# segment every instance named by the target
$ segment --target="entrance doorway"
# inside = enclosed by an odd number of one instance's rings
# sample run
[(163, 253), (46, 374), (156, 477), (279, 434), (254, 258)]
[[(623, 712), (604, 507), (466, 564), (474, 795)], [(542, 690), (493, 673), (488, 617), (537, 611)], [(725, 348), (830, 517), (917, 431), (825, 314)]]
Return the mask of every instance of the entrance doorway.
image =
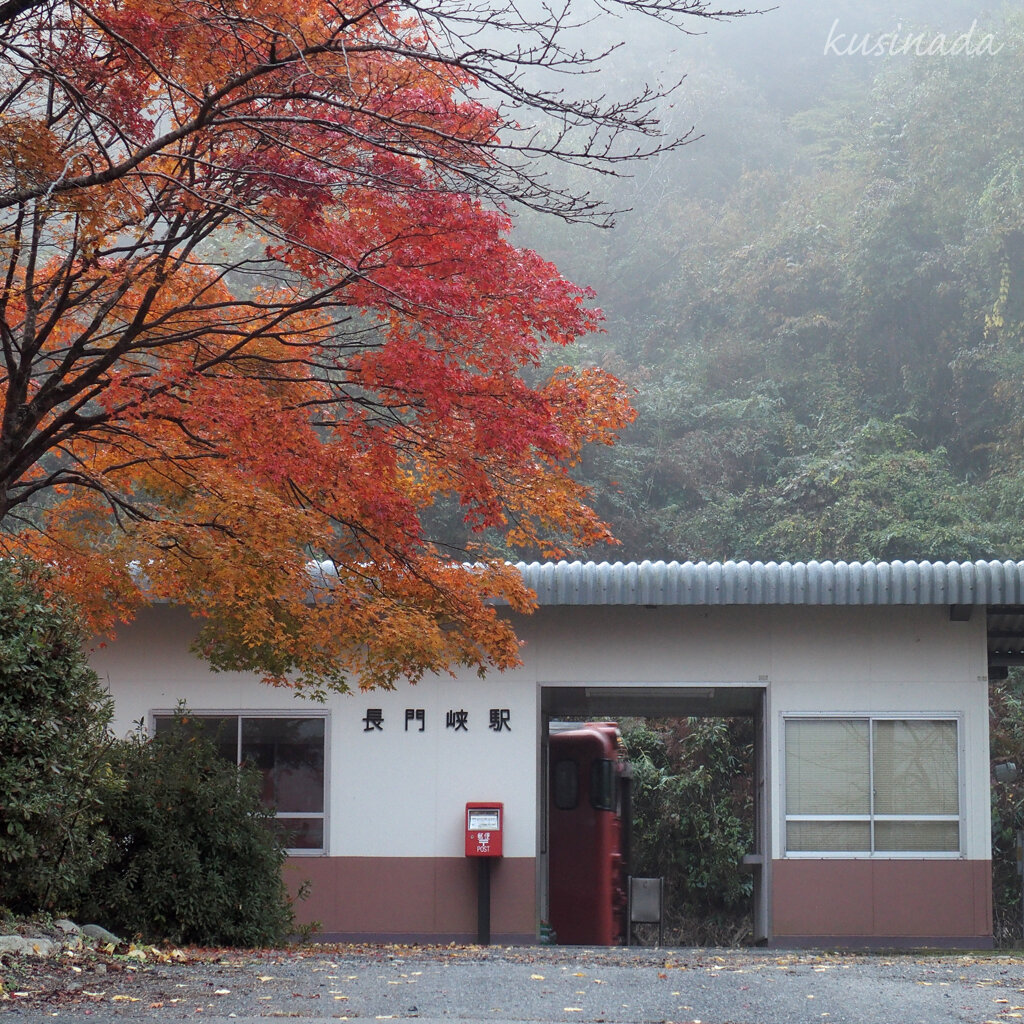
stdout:
[[(610, 914), (622, 921), (625, 877), (635, 872), (628, 838), (631, 815), (628, 785), (615, 803), (602, 811), (630, 815), (623, 823), (622, 856), (625, 862), (618, 877), (603, 864), (587, 870), (572, 867), (581, 850), (590, 850), (591, 844), (583, 842), (567, 854), (564, 836), (589, 827), (615, 832), (614, 827), (584, 821), (579, 811), (567, 831), (567, 816), (555, 803), (564, 801), (569, 773), (565, 760), (565, 740), (551, 738), (574, 734), (575, 724), (648, 719), (749, 719), (753, 735), (753, 755), (750, 781), (753, 799), (752, 842), (736, 871), (749, 871), (752, 877), (752, 942), (764, 942), (769, 936), (768, 873), (769, 828), (767, 778), (767, 683), (684, 685), (588, 683), (577, 685), (541, 686), (540, 764), (538, 802), (538, 915), (545, 935), (554, 930), (554, 941), (563, 942), (551, 912), (565, 920), (568, 941), (598, 944), (625, 937), (620, 926), (615, 932), (618, 938), (608, 940), (604, 929), (590, 936), (568, 920), (607, 920)], [(574, 777), (599, 779), (599, 770), (593, 762), (581, 762)], [(593, 814), (596, 820), (602, 816), (601, 800), (594, 800)], [(582, 883), (586, 875), (606, 881)], [(595, 849), (594, 856), (607, 857), (607, 851)], [(615, 906), (609, 911), (603, 904), (610, 899)], [(555, 794), (555, 783), (563, 787)]]

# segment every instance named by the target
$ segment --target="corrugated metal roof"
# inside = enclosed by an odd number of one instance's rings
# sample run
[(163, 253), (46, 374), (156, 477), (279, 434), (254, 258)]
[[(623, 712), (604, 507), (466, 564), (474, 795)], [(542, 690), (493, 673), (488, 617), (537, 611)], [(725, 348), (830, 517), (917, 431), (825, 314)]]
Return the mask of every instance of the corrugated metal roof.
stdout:
[(1004, 561), (948, 562), (910, 561), (876, 562), (678, 562), (604, 563), (563, 561), (556, 563), (518, 563), (526, 584), (535, 591), (540, 605), (1013, 605), (1024, 604), (1024, 562)]

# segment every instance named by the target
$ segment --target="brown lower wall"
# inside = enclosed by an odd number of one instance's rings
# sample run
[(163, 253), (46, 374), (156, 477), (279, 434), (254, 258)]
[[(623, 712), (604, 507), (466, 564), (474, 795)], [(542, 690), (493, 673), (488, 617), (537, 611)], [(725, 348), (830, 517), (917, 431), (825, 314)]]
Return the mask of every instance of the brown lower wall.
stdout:
[[(478, 864), (474, 858), (432, 858), (294, 857), (285, 865), (285, 878), (293, 894), (305, 881), (310, 895), (295, 905), (298, 924), (318, 923), (321, 937), (338, 940), (419, 941), (472, 941), (477, 935)], [(535, 942), (536, 936), (536, 878), (534, 858), (502, 858), (491, 861), (491, 940), (497, 943)]]
[(992, 946), (991, 862), (955, 860), (817, 860), (793, 859), (773, 861), (771, 878), (772, 934), (774, 944), (808, 945), (820, 940), (822, 944), (847, 944), (948, 945), (979, 948)]
[[(987, 861), (903, 860), (791, 860), (772, 861), (771, 890), (772, 920), (770, 930), (772, 945), (937, 945), (982, 948), (992, 944), (991, 863)], [(321, 936), (328, 939), (439, 942), (475, 940), (477, 932), (477, 862), (466, 858), (387, 858), (327, 857), (290, 859), (284, 872), (292, 893), (308, 881), (309, 898), (296, 904), (298, 923), (318, 922)], [(502, 858), (491, 862), (491, 939), (497, 943), (533, 942), (536, 938), (536, 879), (534, 858)]]

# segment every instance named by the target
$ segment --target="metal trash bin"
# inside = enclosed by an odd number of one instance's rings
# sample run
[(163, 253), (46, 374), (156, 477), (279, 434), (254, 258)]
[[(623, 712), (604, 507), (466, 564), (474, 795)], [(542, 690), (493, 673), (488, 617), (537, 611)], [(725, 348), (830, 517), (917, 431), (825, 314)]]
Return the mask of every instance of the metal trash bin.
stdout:
[(650, 878), (629, 876), (627, 894), (627, 925), (626, 946), (632, 945), (632, 924), (637, 923), (657, 923), (659, 927), (658, 947), (662, 946), (664, 942), (663, 908), (664, 902), (664, 877)]

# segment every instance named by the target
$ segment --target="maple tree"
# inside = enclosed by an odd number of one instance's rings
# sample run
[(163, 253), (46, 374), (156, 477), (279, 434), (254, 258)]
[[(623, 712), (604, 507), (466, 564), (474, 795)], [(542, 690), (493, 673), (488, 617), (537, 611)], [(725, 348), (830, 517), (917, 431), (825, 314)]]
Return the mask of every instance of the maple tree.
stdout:
[[(566, 15), (523, 20), (512, 8), (330, 0), (12, 0), (0, 7), (0, 269), (0, 402), (0, 544), (58, 567), (58, 583), (80, 601), (92, 627), (104, 631), (151, 599), (185, 603), (205, 617), (199, 647), (217, 668), (258, 668), (269, 681), (314, 688), (383, 685), (455, 664), (507, 667), (516, 661), (517, 643), (493, 598), (527, 611), (530, 597), (517, 572), (482, 542), (454, 560), (427, 536), (422, 515), (440, 496), (456, 502), (475, 533), (498, 530), (509, 544), (546, 552), (609, 538), (570, 471), (584, 444), (610, 442), (632, 414), (620, 383), (597, 370), (561, 369), (533, 384), (545, 346), (568, 344), (597, 325), (586, 294), (536, 254), (512, 245), (507, 204), (520, 203), (570, 219), (603, 215), (589, 195), (565, 192), (534, 167), (541, 156), (606, 166), (679, 143), (659, 137), (649, 93), (618, 103), (529, 87), (522, 70), (579, 71), (590, 59), (558, 41)], [(713, 15), (702, 2), (618, 1), (666, 20)], [(543, 116), (533, 127), (520, 115), (531, 108)]]

